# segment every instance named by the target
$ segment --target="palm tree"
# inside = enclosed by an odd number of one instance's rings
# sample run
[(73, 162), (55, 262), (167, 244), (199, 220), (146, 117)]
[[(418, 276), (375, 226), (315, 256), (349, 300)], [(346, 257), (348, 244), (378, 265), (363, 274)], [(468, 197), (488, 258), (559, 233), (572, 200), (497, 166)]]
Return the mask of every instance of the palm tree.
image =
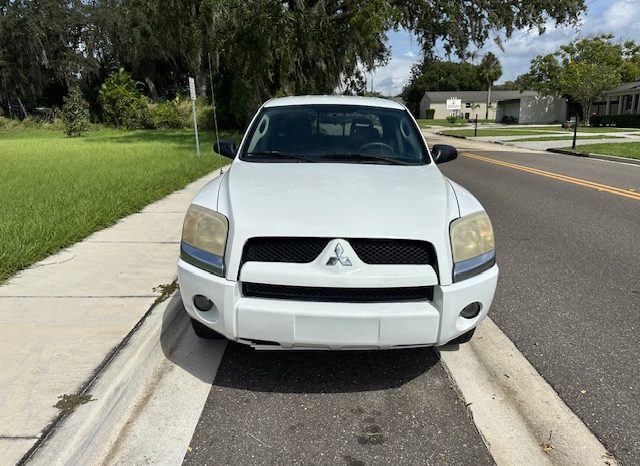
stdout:
[(492, 52), (488, 52), (481, 61), (479, 65), (479, 70), (482, 78), (487, 85), (487, 98), (485, 119), (488, 119), (490, 104), (491, 106), (491, 89), (494, 82), (502, 76), (502, 68), (499, 60)]

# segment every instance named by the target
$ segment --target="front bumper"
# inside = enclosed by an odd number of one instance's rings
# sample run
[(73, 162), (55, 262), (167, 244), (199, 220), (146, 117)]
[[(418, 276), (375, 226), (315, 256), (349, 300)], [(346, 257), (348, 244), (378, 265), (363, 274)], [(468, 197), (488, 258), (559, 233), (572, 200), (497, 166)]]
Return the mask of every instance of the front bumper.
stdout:
[[(264, 349), (385, 349), (418, 346), (440, 346), (469, 331), (485, 318), (494, 296), (498, 275), (497, 265), (472, 278), (446, 286), (435, 286), (433, 300), (391, 303), (347, 303), (311, 302), (242, 297), (241, 283), (216, 276), (179, 259), (178, 273), (182, 298), (186, 310), (189, 315), (229, 339)], [(197, 311), (193, 303), (194, 295), (204, 295), (214, 303), (214, 308), (206, 312)], [(460, 316), (461, 309), (473, 302), (481, 303), (481, 311), (475, 318), (467, 319)]]

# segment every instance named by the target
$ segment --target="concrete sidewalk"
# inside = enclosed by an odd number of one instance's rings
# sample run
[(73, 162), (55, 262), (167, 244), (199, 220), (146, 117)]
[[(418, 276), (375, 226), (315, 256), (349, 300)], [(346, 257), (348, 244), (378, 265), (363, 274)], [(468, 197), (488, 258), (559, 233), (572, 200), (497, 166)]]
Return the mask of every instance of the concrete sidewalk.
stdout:
[(176, 267), (183, 216), (193, 196), (204, 184), (218, 175), (217, 170), (205, 177), (105, 229), (19, 273), (0, 288), (0, 465), (13, 464), (21, 459), (59, 416), (60, 410), (54, 406), (62, 395), (78, 393), (93, 377), (99, 366), (116, 346), (127, 336), (162, 293), (158, 286), (172, 283), (176, 276)]

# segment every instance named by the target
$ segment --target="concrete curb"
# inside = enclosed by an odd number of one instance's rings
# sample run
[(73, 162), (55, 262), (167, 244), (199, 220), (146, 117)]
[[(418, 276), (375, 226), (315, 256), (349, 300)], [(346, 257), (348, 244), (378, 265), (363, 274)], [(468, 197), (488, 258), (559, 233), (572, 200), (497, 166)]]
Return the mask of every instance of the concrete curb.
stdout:
[(154, 369), (153, 359), (157, 358), (160, 339), (164, 332), (170, 334), (169, 340), (176, 339), (182, 329), (172, 324), (180, 314), (181, 307), (174, 301), (180, 299), (178, 291), (168, 299), (152, 306), (138, 323), (114, 350), (106, 358), (90, 379), (83, 387), (79, 394), (91, 394), (92, 398), (91, 402), (79, 406), (69, 414), (62, 414), (52, 422), (47, 431), (35, 445), (25, 455), (17, 464), (67, 465), (76, 464), (93, 464), (110, 442), (108, 437), (115, 435), (120, 431), (119, 423), (123, 421), (122, 411), (128, 404), (125, 400), (134, 400), (140, 385), (133, 383), (137, 380), (145, 380), (148, 372)]
[(478, 328), (473, 339), (465, 345), (452, 345), (439, 348), (442, 364), (457, 387), (478, 429), (497, 465), (561, 465), (565, 466), (604, 465), (615, 466), (617, 461), (536, 370), (501, 330), (488, 317)]
[(587, 153), (576, 151), (561, 149), (549, 148), (545, 150), (548, 152), (580, 157), (591, 158), (610, 161), (632, 164), (636, 165), (640, 165), (640, 159), (635, 159), (613, 156), (598, 154)]

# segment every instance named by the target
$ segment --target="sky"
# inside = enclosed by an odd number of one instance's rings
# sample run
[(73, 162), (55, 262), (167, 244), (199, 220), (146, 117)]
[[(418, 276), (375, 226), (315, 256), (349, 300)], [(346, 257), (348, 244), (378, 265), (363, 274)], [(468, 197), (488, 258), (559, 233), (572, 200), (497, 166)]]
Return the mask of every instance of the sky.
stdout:
[[(532, 30), (515, 31), (511, 39), (503, 41), (504, 53), (491, 38), (479, 52), (478, 62), (484, 53), (491, 51), (498, 57), (502, 64), (503, 74), (498, 83), (513, 79), (519, 75), (528, 71), (531, 59), (540, 54), (544, 55), (555, 51), (559, 46), (574, 40), (604, 33), (613, 33), (617, 39), (640, 41), (640, 0), (586, 0), (587, 12), (582, 15), (579, 27), (563, 26), (556, 26), (551, 22), (543, 35), (538, 35), (537, 29)], [(385, 95), (397, 95), (408, 81), (412, 65), (421, 59), (420, 43), (409, 31), (403, 30), (396, 32), (392, 31), (387, 34), (391, 51), (391, 60), (386, 66), (378, 68), (369, 78), (369, 88), (373, 79), (373, 89)], [(439, 46), (439, 57), (445, 61), (444, 50)]]

